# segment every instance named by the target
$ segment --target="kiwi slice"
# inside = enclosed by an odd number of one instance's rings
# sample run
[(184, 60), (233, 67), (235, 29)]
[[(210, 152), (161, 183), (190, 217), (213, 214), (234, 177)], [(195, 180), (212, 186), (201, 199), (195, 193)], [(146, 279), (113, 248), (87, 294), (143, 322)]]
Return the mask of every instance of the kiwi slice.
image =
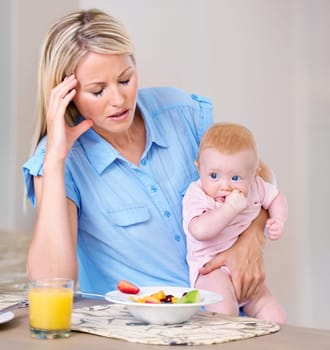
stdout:
[(176, 300), (175, 303), (196, 303), (200, 302), (201, 298), (200, 299), (200, 294), (198, 290), (192, 290), (186, 293), (181, 297)]

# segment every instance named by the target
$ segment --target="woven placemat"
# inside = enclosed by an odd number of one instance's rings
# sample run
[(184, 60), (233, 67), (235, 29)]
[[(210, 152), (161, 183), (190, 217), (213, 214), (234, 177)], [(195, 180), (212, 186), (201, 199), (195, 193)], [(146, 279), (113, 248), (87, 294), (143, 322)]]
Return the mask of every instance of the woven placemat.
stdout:
[(101, 336), (113, 338), (140, 343), (158, 345), (201, 345), (221, 343), (251, 338), (276, 332), (281, 328), (277, 324), (253, 318), (243, 317), (234, 317), (206, 312), (199, 312), (190, 320), (182, 324), (170, 325), (155, 325), (147, 324), (136, 319), (128, 312), (125, 306), (112, 304), (99, 305), (78, 309), (74, 309), (72, 317), (72, 330), (94, 334)]
[(22, 301), (27, 300), (27, 294), (25, 293), (20, 294), (22, 295), (15, 294), (17, 295), (9, 294), (4, 294), (0, 293), (0, 309), (16, 304), (18, 302)]

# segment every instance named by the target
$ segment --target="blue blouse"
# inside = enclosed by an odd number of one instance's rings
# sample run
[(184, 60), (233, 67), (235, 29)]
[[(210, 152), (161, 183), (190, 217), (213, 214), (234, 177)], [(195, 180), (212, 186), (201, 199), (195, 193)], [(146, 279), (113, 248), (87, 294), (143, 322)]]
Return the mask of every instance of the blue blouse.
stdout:
[[(91, 129), (86, 132), (76, 141), (66, 159), (65, 174), (66, 195), (78, 206), (78, 245), (79, 281), (81, 290), (88, 292), (103, 293), (116, 288), (117, 282), (121, 279), (127, 279), (141, 286), (164, 285), (189, 286), (189, 277), (186, 259), (186, 248), (185, 235), (182, 228), (182, 199), (188, 185), (199, 177), (193, 162), (196, 158), (201, 137), (207, 128), (213, 123), (211, 102), (206, 98), (169, 87), (139, 89), (137, 104), (145, 121), (146, 131), (146, 146), (138, 167), (123, 157), (107, 142)], [(41, 176), (46, 144), (46, 136), (39, 144), (35, 153), (23, 166), (23, 173), (29, 199), (36, 205), (33, 181), (33, 176)]]

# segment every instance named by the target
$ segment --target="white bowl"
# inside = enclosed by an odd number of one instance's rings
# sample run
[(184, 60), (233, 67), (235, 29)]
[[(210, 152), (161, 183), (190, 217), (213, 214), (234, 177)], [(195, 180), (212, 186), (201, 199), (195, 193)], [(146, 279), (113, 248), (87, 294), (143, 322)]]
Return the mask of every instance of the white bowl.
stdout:
[[(222, 296), (213, 292), (203, 290), (199, 290), (201, 298), (200, 302), (196, 303), (177, 304), (167, 303), (156, 304), (148, 303), (140, 303), (130, 300), (131, 294), (126, 294), (116, 290), (106, 293), (105, 298), (109, 301), (113, 303), (125, 305), (130, 313), (137, 319), (147, 323), (160, 325), (169, 324), (175, 324), (184, 322), (190, 319), (196, 312), (200, 310), (202, 306), (219, 302), (223, 300)], [(194, 289), (195, 288), (164, 286), (155, 286), (151, 287), (144, 287), (140, 288), (140, 293), (133, 295), (136, 298), (147, 296), (158, 291), (163, 290), (166, 295), (170, 294), (176, 297), (181, 297), (183, 293)]]

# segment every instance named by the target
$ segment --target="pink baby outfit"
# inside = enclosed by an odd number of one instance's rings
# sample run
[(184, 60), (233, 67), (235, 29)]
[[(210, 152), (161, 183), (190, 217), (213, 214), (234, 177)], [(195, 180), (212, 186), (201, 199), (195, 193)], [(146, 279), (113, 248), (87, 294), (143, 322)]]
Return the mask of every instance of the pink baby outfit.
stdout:
[(223, 230), (218, 236), (208, 240), (200, 241), (194, 238), (190, 233), (188, 229), (188, 225), (193, 218), (202, 214), (203, 212), (215, 209), (223, 204), (216, 201), (205, 193), (201, 187), (201, 182), (198, 180), (190, 184), (183, 199), (183, 228), (187, 237), (187, 261), (189, 266), (190, 276), (190, 283), (193, 287), (198, 276), (198, 272), (201, 267), (218, 253), (227, 249), (232, 246), (243, 231), (250, 226), (251, 222), (256, 218), (260, 211), (261, 207), (267, 210), (270, 205), (279, 192), (276, 186), (265, 181), (260, 177), (256, 177), (255, 181), (251, 185), (247, 198), (248, 202), (247, 208), (240, 212)]

